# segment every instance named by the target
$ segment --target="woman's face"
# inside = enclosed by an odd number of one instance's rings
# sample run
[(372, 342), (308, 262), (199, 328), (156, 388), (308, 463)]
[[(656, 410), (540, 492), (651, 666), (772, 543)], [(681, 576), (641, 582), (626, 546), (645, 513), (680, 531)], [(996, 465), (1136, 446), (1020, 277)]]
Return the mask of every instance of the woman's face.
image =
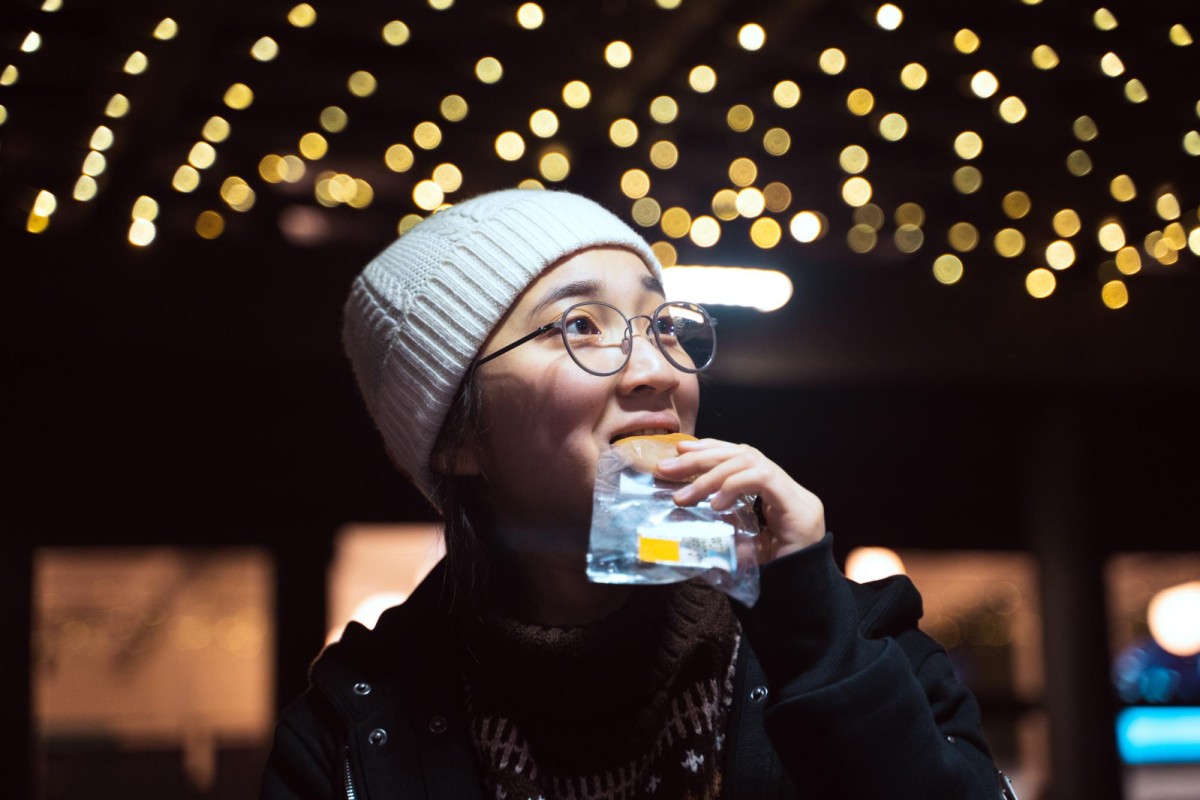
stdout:
[[(502, 528), (535, 534), (550, 531), (586, 531), (589, 524), (596, 462), (616, 438), (638, 430), (693, 433), (698, 406), (697, 376), (679, 371), (666, 361), (652, 339), (635, 334), (628, 365), (618, 374), (601, 378), (586, 372), (573, 361), (556, 329), (499, 356), (479, 368), (483, 398), (483, 430), (474, 450), (479, 470), (485, 475), (485, 494)], [(628, 317), (650, 313), (664, 300), (662, 289), (638, 255), (624, 249), (605, 247), (580, 251), (551, 268), (528, 287), (479, 351), (486, 356), (545, 324), (557, 320), (570, 305), (589, 300), (611, 303)], [(536, 536), (531, 539), (538, 548), (564, 547), (578, 553), (578, 539)]]

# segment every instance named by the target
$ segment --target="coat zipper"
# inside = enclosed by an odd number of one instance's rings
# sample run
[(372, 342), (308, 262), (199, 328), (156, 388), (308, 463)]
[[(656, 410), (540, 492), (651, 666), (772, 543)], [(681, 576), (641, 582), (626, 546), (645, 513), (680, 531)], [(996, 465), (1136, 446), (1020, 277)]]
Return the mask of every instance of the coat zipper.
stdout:
[(348, 746), (343, 748), (343, 775), (346, 800), (357, 800), (357, 796), (353, 784)]

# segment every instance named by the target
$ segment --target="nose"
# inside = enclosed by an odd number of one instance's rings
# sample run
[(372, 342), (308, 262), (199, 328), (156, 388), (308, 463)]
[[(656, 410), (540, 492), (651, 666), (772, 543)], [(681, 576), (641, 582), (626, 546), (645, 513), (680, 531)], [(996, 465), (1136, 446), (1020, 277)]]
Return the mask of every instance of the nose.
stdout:
[(645, 329), (638, 331), (639, 325), (630, 325), (625, 346), (629, 348), (629, 360), (620, 374), (620, 389), (626, 393), (645, 391), (663, 392), (672, 390), (680, 384), (679, 371), (668, 362), (658, 346), (651, 332)]

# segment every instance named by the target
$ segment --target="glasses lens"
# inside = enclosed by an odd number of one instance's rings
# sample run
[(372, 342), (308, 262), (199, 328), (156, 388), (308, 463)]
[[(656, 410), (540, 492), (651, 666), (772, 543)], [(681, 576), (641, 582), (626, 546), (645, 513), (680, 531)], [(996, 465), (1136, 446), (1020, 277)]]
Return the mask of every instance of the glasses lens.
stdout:
[(584, 369), (599, 375), (610, 375), (620, 370), (627, 361), (622, 346), (627, 321), (617, 309), (602, 303), (585, 303), (574, 306), (565, 313), (561, 330), (564, 340), (573, 358)]
[(654, 329), (660, 348), (669, 361), (678, 368), (688, 372), (704, 370), (711, 363), (715, 352), (715, 328), (706, 312), (698, 305), (682, 302), (674, 302), (662, 306), (654, 321)]

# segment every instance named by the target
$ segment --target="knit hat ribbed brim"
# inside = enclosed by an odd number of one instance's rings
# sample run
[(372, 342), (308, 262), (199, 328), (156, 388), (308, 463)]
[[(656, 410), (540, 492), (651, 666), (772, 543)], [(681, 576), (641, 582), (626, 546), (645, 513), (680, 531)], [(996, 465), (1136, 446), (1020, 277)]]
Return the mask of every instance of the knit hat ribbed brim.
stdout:
[(343, 339), (361, 392), (392, 460), (432, 502), (436, 477), (430, 465), (433, 446), (461, 382), (488, 336), (524, 289), (546, 269), (581, 249), (598, 246), (617, 246), (635, 251), (660, 280), (662, 268), (646, 241), (628, 225), (596, 202), (568, 192), (513, 189), (485, 194), (443, 210), (420, 222), (371, 261), (354, 281), (345, 308)]

